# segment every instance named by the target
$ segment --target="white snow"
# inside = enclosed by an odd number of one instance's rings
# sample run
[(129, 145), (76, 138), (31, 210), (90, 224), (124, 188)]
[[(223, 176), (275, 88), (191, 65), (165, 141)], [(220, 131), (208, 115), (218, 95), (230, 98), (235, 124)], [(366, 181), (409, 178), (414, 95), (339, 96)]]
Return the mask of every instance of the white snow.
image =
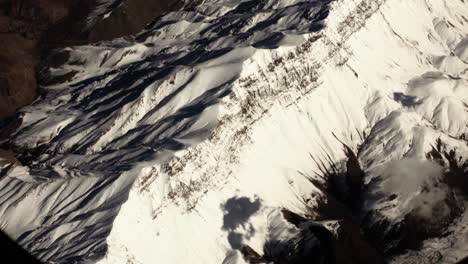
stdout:
[[(468, 14), (468, 3), (449, 0), (342, 0), (331, 2), (325, 29), (317, 31), (325, 12), (319, 1), (272, 0), (255, 2), (219, 0), (207, 0), (194, 10), (168, 13), (138, 36), (138, 44), (119, 40), (98, 45), (67, 48), (71, 55), (67, 64), (50, 72), (58, 77), (70, 71), (77, 72), (70, 81), (46, 88), (51, 92), (42, 100), (22, 110), (23, 123), (14, 136), (12, 143), (19, 148), (41, 147), (42, 153), (23, 167), (37, 183), (9, 175), (0, 181), (0, 226), (27, 249), (45, 261), (63, 263), (75, 257), (101, 263), (244, 263), (229, 236), (234, 235), (260, 253), (271, 235), (268, 230), (277, 225), (277, 236), (284, 240), (295, 232), (277, 215), (280, 207), (302, 214), (314, 207), (321, 192), (304, 176), (313, 177), (320, 170), (314, 160), (330, 160), (341, 168), (345, 156), (340, 139), (358, 154), (369, 181), (380, 176), (383, 169), (400, 159), (423, 160), (439, 137), (466, 160), (468, 147), (461, 137), (468, 133), (467, 33), (468, 25), (461, 16)], [(238, 225), (227, 227), (225, 218), (227, 201), (239, 201), (260, 205)], [(450, 241), (436, 242), (441, 246), (458, 240), (459, 236), (452, 236)], [(467, 244), (458, 243), (457, 252), (467, 251)], [(397, 219), (402, 211), (386, 213), (392, 219)], [(368, 208), (379, 208), (383, 205), (375, 200)], [(106, 243), (109, 247), (104, 258), (100, 258)], [(376, 192), (389, 189), (384, 184)], [(243, 9), (242, 4), (254, 6)]]

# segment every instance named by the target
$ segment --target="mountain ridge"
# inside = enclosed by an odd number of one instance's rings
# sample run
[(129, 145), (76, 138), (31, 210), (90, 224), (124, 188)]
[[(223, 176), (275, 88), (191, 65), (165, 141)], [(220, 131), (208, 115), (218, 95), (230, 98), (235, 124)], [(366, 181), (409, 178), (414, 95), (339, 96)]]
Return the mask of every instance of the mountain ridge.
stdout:
[[(126, 40), (64, 49), (70, 53), (66, 63), (49, 69), (49, 78), (74, 73), (69, 79), (49, 86), (49, 94), (40, 102), (23, 110), (24, 122), (8, 143), (20, 149), (32, 148), (39, 152), (18, 157), (25, 166), (16, 166), (3, 183), (20, 194), (4, 193), (0, 208), (12, 216), (21, 209), (10, 207), (11, 201), (32, 198), (41, 201), (37, 206), (51, 211), (43, 220), (56, 230), (43, 230), (45, 224), (25, 221), (21, 227), (6, 219), (0, 219), (11, 235), (18, 230), (32, 230), (21, 235), (19, 242), (45, 260), (92, 260), (101, 263), (150, 263), (155, 260), (171, 263), (186, 263), (197, 251), (197, 263), (243, 263), (246, 253), (254, 262), (266, 254), (264, 246), (269, 240), (296, 241), (307, 229), (293, 228), (278, 211), (285, 210), (319, 223), (334, 235), (340, 226), (339, 219), (317, 220), (315, 214), (324, 201), (333, 200), (320, 186), (327, 184), (322, 169), (344, 172), (348, 153), (352, 150), (365, 176), (362, 212), (379, 212), (372, 222), (387, 222), (386, 227), (375, 229), (380, 232), (398, 225), (408, 212), (432, 212), (433, 207), (421, 207), (421, 201), (408, 194), (418, 193), (424, 197), (436, 197), (444, 203), (448, 193), (434, 186), (442, 175), (409, 177), (424, 169), (428, 156), (439, 138), (447, 151), (456, 148), (461, 163), (467, 157), (466, 132), (466, 65), (464, 55), (467, 28), (462, 15), (467, 3), (427, 1), (340, 1), (330, 2), (246, 1), (241, 6), (229, 1), (206, 1), (193, 10), (169, 13), (148, 26), (135, 43)], [(421, 261), (420, 251), (429, 259), (436, 254), (443, 263), (454, 263), (463, 257), (463, 239), (453, 251), (445, 246), (460, 239), (465, 217), (463, 213), (444, 227), (455, 230), (450, 237), (429, 237), (421, 247), (386, 257), (398, 263), (402, 260)], [(68, 241), (71, 229), (81, 230), (81, 225), (99, 232), (90, 237), (75, 259), (73, 246), (63, 248), (60, 241)], [(76, 204), (49, 206), (48, 193), (75, 193), (78, 186), (78, 193), (96, 193)], [(409, 193), (394, 194), (393, 179), (408, 178)], [(453, 162), (440, 153), (441, 161), (428, 160), (444, 172)], [(46, 186), (42, 192), (29, 190), (28, 184), (42, 183)], [(240, 223), (227, 224), (224, 216), (237, 215)], [(408, 167), (397, 174), (385, 173), (400, 167)], [(306, 235), (313, 241), (323, 242), (323, 238)], [(228, 201), (234, 201), (241, 209), (239, 213)], [(61, 187), (59, 182), (74, 182), (71, 186)], [(248, 250), (239, 251), (239, 245), (248, 245)], [(99, 248), (97, 255), (90, 254), (93, 248)], [(103, 217), (98, 226), (94, 217)], [(429, 185), (427, 194), (421, 186)], [(65, 115), (55, 109), (68, 110)]]

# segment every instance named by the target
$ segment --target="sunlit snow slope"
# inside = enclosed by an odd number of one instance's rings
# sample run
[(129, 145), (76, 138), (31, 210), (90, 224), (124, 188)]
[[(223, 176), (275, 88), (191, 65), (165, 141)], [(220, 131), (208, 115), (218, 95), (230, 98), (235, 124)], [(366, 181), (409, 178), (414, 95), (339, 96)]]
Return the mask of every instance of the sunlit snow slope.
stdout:
[[(459, 0), (372, 0), (304, 1), (288, 0), (244, 1), (208, 0), (189, 11), (178, 11), (158, 18), (136, 37), (136, 42), (117, 40), (92, 46), (69, 47), (60, 52), (68, 56), (66, 64), (48, 70), (49, 78), (59, 84), (44, 87), (48, 94), (20, 112), (24, 121), (7, 144), (18, 154), (18, 163), (2, 165), (0, 187), (0, 227), (29, 251), (43, 261), (53, 263), (93, 262), (110, 263), (246, 263), (239, 250), (246, 244), (259, 254), (276, 259), (270, 241), (288, 241), (302, 233), (301, 228), (284, 221), (280, 209), (284, 208), (301, 215), (312, 215), (326, 195), (313, 181), (322, 182), (323, 166), (334, 165), (341, 171), (346, 159), (343, 142), (355, 152), (365, 173), (369, 189), (364, 196), (363, 212), (378, 212), (378, 216), (368, 219), (369, 225), (386, 221), (391, 228), (413, 211), (423, 218), (434, 214), (435, 207), (447, 200), (448, 191), (432, 186), (449, 166), (446, 158), (440, 164), (426, 159), (439, 138), (447, 150), (456, 149), (458, 163), (463, 163), (468, 157), (468, 2)], [(443, 238), (431, 237), (419, 248), (391, 259), (396, 262), (433, 258), (436, 251), (439, 263), (456, 263), (468, 250), (465, 212), (446, 224), (451, 233)], [(330, 219), (322, 224), (332, 229), (337, 219)]]

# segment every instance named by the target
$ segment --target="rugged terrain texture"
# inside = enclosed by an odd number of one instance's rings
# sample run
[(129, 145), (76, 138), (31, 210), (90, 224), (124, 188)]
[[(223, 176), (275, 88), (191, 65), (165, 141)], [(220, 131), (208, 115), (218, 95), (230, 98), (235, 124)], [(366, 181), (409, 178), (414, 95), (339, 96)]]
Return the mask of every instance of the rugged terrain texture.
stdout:
[[(0, 118), (10, 116), (19, 108), (29, 104), (36, 98), (38, 83), (41, 83), (35, 77), (42, 54), (46, 54), (53, 48), (91, 43), (135, 34), (143, 29), (144, 25), (152, 21), (156, 16), (181, 6), (182, 1), (172, 0), (145, 1), (101, 0), (0, 0)], [(50, 66), (46, 60), (44, 67)]]
[(24, 248), (45, 262), (154, 263), (310, 263), (457, 263), (466, 257), (467, 247), (468, 125), (468, 3), (464, 1), (440, 0), (370, 0), (308, 1), (282, 0), (250, 1), (207, 0), (197, 6), (169, 13), (155, 20), (133, 39), (124, 39), (61, 49), (47, 57), (56, 62), (41, 72), (47, 93), (40, 100), (20, 111), (22, 122), (2, 145), (20, 154), (2, 162), (0, 188), (0, 226)]

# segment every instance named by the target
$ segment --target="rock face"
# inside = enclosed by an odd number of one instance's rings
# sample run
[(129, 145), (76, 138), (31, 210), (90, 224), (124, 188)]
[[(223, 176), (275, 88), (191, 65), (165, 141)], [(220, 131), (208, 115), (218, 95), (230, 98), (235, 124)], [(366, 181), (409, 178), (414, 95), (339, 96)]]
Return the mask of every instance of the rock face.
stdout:
[[(20, 154), (2, 162), (0, 186), (0, 226), (24, 248), (45, 262), (58, 263), (225, 263), (348, 263), (458, 263), (467, 253), (466, 173), (468, 120), (467, 2), (447, 0), (365, 0), (313, 1), (279, 0), (251, 1), (205, 0), (192, 7), (163, 15), (151, 23), (133, 39), (124, 38), (90, 45), (66, 47), (49, 55), (43, 72), (45, 96), (19, 112), (22, 121), (4, 144)], [(94, 14), (106, 17), (111, 6), (118, 21), (120, 2), (102, 2)], [(91, 16), (89, 23), (106, 28), (106, 20), (95, 23)]]
[(40, 20), (46, 19), (39, 16), (37, 10), (33, 11), (27, 8), (23, 8), (19, 3), (8, 1), (2, 1), (0, 8), (0, 32), (1, 30), (0, 46), (0, 119), (10, 115), (17, 109), (30, 103), (36, 96), (36, 89), (35, 66), (37, 62), (38, 51), (36, 47), (36, 41), (43, 26)]

